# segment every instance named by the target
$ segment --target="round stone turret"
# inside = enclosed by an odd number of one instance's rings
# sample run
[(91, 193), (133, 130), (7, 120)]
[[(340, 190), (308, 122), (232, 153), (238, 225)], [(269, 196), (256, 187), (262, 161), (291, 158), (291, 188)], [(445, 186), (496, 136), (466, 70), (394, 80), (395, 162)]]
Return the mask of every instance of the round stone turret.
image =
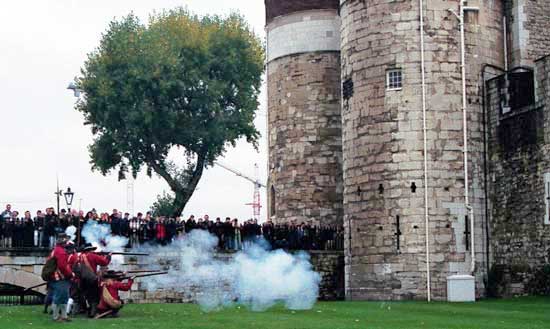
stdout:
[(502, 66), (502, 4), (498, 1), (469, 1), (469, 6), (479, 6), (479, 11), (467, 11), (465, 20), (466, 49), (470, 202), (475, 214), (475, 232), (470, 232), (465, 204), (464, 189), (463, 125), (459, 22), (450, 10), (459, 13), (459, 0), (424, 1), (425, 33), (427, 151), (427, 170), (428, 190), (424, 184), (424, 159), (419, 7), (419, 1), (368, 1), (346, 0), (341, 2), (340, 14), (342, 19), (341, 41), (342, 82), (352, 89), (342, 101), (344, 197), (344, 224), (351, 239), (346, 239), (346, 296), (351, 299), (425, 299), (427, 294), (425, 202), (425, 192), (428, 197), (431, 290), (432, 298), (445, 300), (447, 276), (454, 274), (470, 274), (469, 240), (474, 236), (477, 263), (476, 272), (478, 295), (483, 292), (482, 274), (485, 269), (485, 216), (483, 186), (483, 136), (481, 98), (481, 66), (485, 63)]
[(269, 169), (269, 181), (268, 192), (270, 217), (276, 222), (308, 222), (325, 225), (342, 223), (342, 162), (340, 88), (340, 21), (337, 0), (294, 1), (266, 0), (268, 115)]

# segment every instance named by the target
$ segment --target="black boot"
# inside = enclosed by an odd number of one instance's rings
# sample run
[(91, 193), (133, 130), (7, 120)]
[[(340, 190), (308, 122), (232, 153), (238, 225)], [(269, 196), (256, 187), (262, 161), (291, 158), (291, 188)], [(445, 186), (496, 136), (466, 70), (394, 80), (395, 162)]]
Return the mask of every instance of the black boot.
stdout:
[(43, 313), (46, 314), (48, 313), (48, 306), (50, 305), (46, 304), (45, 303)]
[(96, 316), (97, 314), (97, 304), (95, 303), (91, 303), (88, 314), (88, 317), (92, 318)]

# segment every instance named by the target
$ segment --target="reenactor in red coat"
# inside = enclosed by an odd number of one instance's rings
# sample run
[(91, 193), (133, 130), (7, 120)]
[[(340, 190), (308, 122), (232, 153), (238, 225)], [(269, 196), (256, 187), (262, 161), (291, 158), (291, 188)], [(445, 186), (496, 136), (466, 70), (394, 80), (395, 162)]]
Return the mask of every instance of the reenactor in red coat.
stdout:
[(52, 290), (52, 297), (53, 301), (52, 305), (53, 317), (54, 320), (60, 322), (70, 321), (67, 315), (67, 304), (69, 299), (70, 281), (75, 276), (68, 262), (68, 255), (65, 247), (70, 238), (64, 233), (58, 234), (56, 245), (48, 259), (55, 258), (56, 268), (48, 281)]
[(80, 289), (84, 298), (83, 302), (87, 308), (89, 317), (94, 317), (97, 312), (97, 306), (99, 302), (99, 290), (98, 267), (101, 266), (107, 266), (110, 262), (111, 258), (110, 254), (105, 256), (94, 253), (97, 247), (94, 247), (90, 244), (85, 244), (79, 251), (73, 262), (72, 266), (78, 274), (79, 279)]
[(133, 283), (133, 277), (129, 278), (127, 282), (121, 282), (125, 279), (120, 272), (109, 271), (103, 275), (103, 278), (100, 284), (100, 302), (98, 306), (98, 310), (99, 314), (94, 318), (101, 318), (110, 315), (114, 317), (118, 317), (118, 312), (124, 304), (119, 295), (119, 291), (129, 291)]

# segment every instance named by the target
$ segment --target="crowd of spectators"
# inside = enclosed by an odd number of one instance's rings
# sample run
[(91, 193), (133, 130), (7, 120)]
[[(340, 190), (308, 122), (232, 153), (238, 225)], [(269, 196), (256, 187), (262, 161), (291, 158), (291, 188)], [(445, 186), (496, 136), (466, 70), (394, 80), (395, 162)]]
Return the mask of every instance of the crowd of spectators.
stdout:
[(68, 212), (63, 209), (57, 215), (52, 207), (48, 208), (43, 212), (39, 210), (34, 217), (27, 210), (22, 217), (8, 204), (0, 214), (0, 248), (42, 247), (49, 248), (54, 246), (57, 234), (66, 231), (70, 226), (74, 226), (76, 242), (83, 245), (85, 240), (81, 235), (81, 230), (89, 221), (93, 221), (110, 226), (112, 234), (128, 238), (128, 247), (133, 247), (148, 243), (166, 245), (195, 229), (206, 230), (218, 237), (218, 248), (222, 250), (238, 250), (245, 249), (255, 242), (267, 241), (273, 249), (308, 250), (342, 250), (344, 238), (343, 228), (334, 226), (315, 226), (312, 222), (276, 224), (269, 220), (261, 225), (255, 218), (240, 223), (238, 219), (227, 217), (223, 220), (219, 217), (212, 221), (207, 214), (197, 219), (192, 215), (186, 221), (180, 217), (175, 218), (160, 216), (155, 217), (149, 212), (132, 216), (128, 213), (122, 213), (115, 209), (110, 213), (99, 213), (93, 210), (86, 213), (74, 210)]

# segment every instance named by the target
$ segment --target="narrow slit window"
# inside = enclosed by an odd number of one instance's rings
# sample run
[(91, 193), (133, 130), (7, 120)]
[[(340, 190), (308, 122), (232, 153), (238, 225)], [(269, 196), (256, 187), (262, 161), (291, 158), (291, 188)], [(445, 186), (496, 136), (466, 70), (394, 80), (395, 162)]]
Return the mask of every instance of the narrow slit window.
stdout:
[(393, 69), (387, 71), (386, 82), (387, 90), (398, 90), (402, 89), (403, 81), (402, 70), (400, 69)]
[(276, 192), (274, 187), (272, 184), (270, 191), (270, 207), (269, 212), (270, 210), (270, 216), (275, 216), (276, 214)]
[(545, 209), (544, 224), (549, 225), (550, 225), (550, 173), (546, 173), (544, 176), (544, 192), (545, 198), (544, 203), (545, 201)]

